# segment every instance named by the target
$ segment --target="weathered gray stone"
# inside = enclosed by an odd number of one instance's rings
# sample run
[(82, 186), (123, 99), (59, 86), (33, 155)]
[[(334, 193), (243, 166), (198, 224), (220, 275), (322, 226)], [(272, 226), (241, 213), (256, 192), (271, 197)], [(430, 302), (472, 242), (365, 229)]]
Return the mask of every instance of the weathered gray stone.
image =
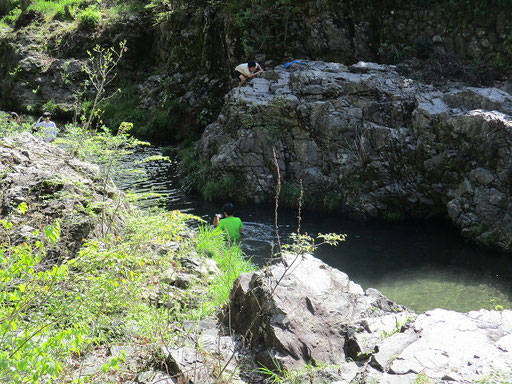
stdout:
[(177, 384), (178, 382), (175, 378), (168, 375), (162, 372), (156, 371), (147, 371), (138, 374), (135, 380), (135, 384)]
[(221, 272), (219, 270), (216, 263), (213, 259), (207, 259), (195, 257), (184, 257), (180, 259), (180, 262), (185, 271), (197, 277), (213, 277)]
[[(317, 199), (313, 204), (326, 204), (319, 196), (332, 195), (340, 196), (340, 211), (356, 216), (383, 216), (399, 207), (405, 217), (449, 217), (464, 235), (479, 243), (506, 250), (512, 248), (512, 229), (505, 217), (512, 209), (512, 202), (510, 198), (512, 163), (509, 155), (512, 151), (512, 96), (502, 89), (467, 87), (455, 84), (437, 88), (402, 77), (390, 66), (360, 62), (349, 67), (340, 64), (310, 61), (289, 70), (276, 66), (271, 79), (260, 78), (256, 84), (232, 90), (227, 96), (221, 119), (207, 127), (197, 147), (201, 158), (211, 163), (211, 177), (236, 176), (240, 181), (238, 195), (241, 199), (273, 199), (276, 182), (272, 147), (276, 152), (282, 180), (292, 185), (302, 183), (305, 193)], [(268, 83), (268, 92), (261, 92), (264, 82)], [(491, 187), (488, 192), (476, 190)]]
[(465, 314), (437, 309), (421, 314), (414, 323), (410, 331), (417, 335), (417, 339), (406, 347), (394, 360), (390, 367), (390, 372), (397, 374), (405, 374), (410, 372), (423, 373), (432, 378), (439, 379), (457, 372), (463, 380), (474, 382), (494, 372), (507, 372), (511, 375), (510, 369), (512, 361), (512, 355), (500, 348), (503, 342), (508, 343), (506, 337), (510, 335), (512, 311), (495, 312), (484, 310)]
[(173, 268), (170, 268), (163, 272), (160, 278), (160, 282), (172, 285), (176, 282), (177, 271)]
[[(67, 152), (60, 148), (36, 138), (27, 132), (5, 139), (0, 144), (0, 191), (0, 217), (9, 218), (17, 228), (23, 228), (12, 241), (24, 241), (28, 238), (34, 238), (33, 229), (43, 232), (44, 226), (50, 224), (59, 218), (61, 225), (61, 240), (47, 249), (51, 257), (60, 257), (73, 255), (90, 235), (109, 230), (114, 231), (120, 224), (113, 212), (127, 209), (116, 197), (120, 192), (115, 189), (111, 181), (103, 179), (97, 166), (83, 162), (70, 156)], [(25, 202), (28, 207), (27, 213), (23, 214), (17, 210), (18, 204)], [(105, 219), (103, 221), (96, 219), (96, 215)]]
[(394, 360), (401, 354), (404, 349), (415, 341), (418, 337), (417, 335), (410, 333), (395, 333), (389, 337), (379, 344), (378, 351), (379, 352), (375, 353), (372, 359), (371, 364), (377, 368), (382, 371), (387, 371)]
[(209, 369), (199, 350), (187, 347), (177, 348), (172, 348), (162, 347), (162, 353), (168, 367), (173, 376), (179, 379), (177, 381), (197, 383), (205, 382), (209, 379), (210, 375)]
[(259, 363), (271, 369), (278, 362), (281, 369), (298, 369), (308, 361), (335, 364), (308, 376), (308, 383), (370, 383), (409, 384), (421, 381), (448, 382), (466, 384), (484, 381), (493, 375), (499, 375), (501, 382), (508, 382), (512, 377), (512, 311), (492, 311), (484, 310), (462, 313), (438, 309), (417, 316), (394, 304), (373, 288), (365, 292), (356, 284), (350, 282), (344, 273), (334, 270), (310, 255), (296, 256), (287, 254), (283, 261), (254, 273), (241, 275), (231, 291), (229, 316), (224, 321), (232, 326), (252, 348)]
[(309, 361), (317, 361), (339, 364), (345, 361), (345, 343), (349, 334), (349, 325), (367, 317), (376, 317), (383, 314), (401, 312), (404, 308), (391, 302), (373, 289), (365, 293), (360, 286), (350, 281), (346, 274), (329, 267), (317, 259), (309, 255), (298, 256), (285, 255), (285, 264), (279, 263), (264, 270), (250, 275), (242, 274), (231, 293), (230, 313), (225, 322), (246, 338), (250, 336), (253, 344), (261, 348), (259, 358), (266, 366), (271, 366), (268, 351), (286, 368), (299, 366)]

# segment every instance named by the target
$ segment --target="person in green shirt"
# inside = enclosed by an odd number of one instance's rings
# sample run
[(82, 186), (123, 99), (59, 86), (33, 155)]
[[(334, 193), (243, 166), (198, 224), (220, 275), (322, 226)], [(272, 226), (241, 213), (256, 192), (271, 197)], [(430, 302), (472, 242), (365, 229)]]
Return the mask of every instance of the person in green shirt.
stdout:
[(243, 224), (240, 218), (233, 216), (234, 212), (234, 204), (228, 203), (223, 206), (224, 218), (219, 220), (218, 215), (214, 220), (214, 224), (216, 233), (225, 232), (227, 238), (230, 243), (237, 242), (240, 240), (243, 229)]

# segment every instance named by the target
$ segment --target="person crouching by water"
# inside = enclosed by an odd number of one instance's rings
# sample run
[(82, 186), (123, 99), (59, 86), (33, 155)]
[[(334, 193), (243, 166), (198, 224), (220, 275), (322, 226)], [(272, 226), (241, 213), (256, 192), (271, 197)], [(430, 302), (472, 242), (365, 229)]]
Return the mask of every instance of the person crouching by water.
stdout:
[(263, 73), (263, 70), (259, 63), (251, 61), (249, 62), (240, 64), (235, 68), (235, 72), (238, 79), (238, 87), (242, 87), (246, 82), (255, 76), (259, 75), (259, 74)]
[(226, 203), (223, 208), (224, 218), (221, 218), (220, 215), (215, 215), (213, 222), (215, 228), (215, 232), (219, 233), (224, 232), (230, 244), (235, 243), (240, 241), (241, 237), (241, 233), (243, 230), (243, 224), (240, 218), (234, 216), (234, 205), (231, 203)]
[(58, 133), (58, 129), (55, 123), (51, 121), (51, 114), (48, 112), (44, 112), (41, 117), (40, 116), (36, 123), (36, 128), (45, 128), (40, 130), (43, 135), (44, 141), (52, 143), (56, 138)]

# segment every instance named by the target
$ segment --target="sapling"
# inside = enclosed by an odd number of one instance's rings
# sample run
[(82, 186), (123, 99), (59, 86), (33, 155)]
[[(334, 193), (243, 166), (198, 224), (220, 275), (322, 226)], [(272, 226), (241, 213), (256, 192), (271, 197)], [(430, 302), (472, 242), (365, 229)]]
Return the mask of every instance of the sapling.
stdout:
[(99, 45), (95, 46), (92, 51), (87, 51), (89, 58), (87, 64), (83, 65), (82, 69), (88, 77), (90, 83), (93, 87), (95, 91), (95, 96), (88, 117), (84, 117), (84, 121), (83, 125), (86, 130), (90, 127), (95, 116), (99, 116), (100, 112), (97, 106), (102, 102), (114, 96), (118, 91), (107, 94), (107, 88), (117, 76), (116, 69), (125, 52), (127, 51), (126, 40), (120, 42), (118, 51), (114, 47), (104, 48)]

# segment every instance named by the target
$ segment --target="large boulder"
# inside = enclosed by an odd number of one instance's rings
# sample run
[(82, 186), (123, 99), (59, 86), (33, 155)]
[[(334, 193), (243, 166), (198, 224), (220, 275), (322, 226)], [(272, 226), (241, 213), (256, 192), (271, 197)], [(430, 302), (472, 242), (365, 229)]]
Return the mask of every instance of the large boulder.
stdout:
[(377, 291), (372, 289), (365, 292), (359, 285), (349, 280), (346, 274), (330, 267), (308, 254), (297, 256), (287, 254), (284, 262), (250, 274), (242, 274), (232, 290), (229, 307), (225, 317), (225, 322), (257, 348), (258, 358), (262, 364), (272, 367), (271, 360), (277, 360), (284, 368), (296, 368), (311, 362), (340, 364), (353, 354), (352, 343), (348, 341), (353, 333), (352, 325), (364, 319), (388, 315), (390, 319), (375, 328), (395, 327), (396, 322), (404, 322), (408, 315), (405, 308), (390, 301)]
[(217, 180), (227, 177), (236, 177), (239, 182), (235, 198), (260, 201), (273, 199), (277, 182), (273, 153), (275, 149), (283, 184), (292, 191), (302, 185), (307, 203), (362, 218), (379, 217), (397, 219), (405, 217), (449, 219), (460, 229), (461, 233), (479, 243), (506, 250), (512, 250), (511, 186), (512, 162), (509, 155), (512, 150), (512, 95), (500, 89), (467, 87), (453, 83), (438, 88), (402, 77), (394, 67), (369, 63), (360, 63), (350, 66), (335, 63), (303, 62), (292, 64), (288, 69), (277, 67), (250, 81), (247, 86), (234, 89), (227, 94), (224, 108), (216, 121), (208, 126), (197, 146), (201, 161), (209, 165), (209, 177)]
[(229, 307), (224, 314), (224, 323), (234, 329), (253, 350), (260, 365), (279, 371), (301, 369), (306, 363), (318, 366), (316, 373), (311, 371), (307, 382), (366, 383), (396, 383), (441, 382), (462, 383), (489, 382), (495, 378), (509, 383), (512, 378), (512, 311), (493, 311), (483, 310), (465, 313), (436, 309), (417, 315), (392, 302), (374, 289), (363, 290), (360, 286), (349, 280), (346, 274), (332, 268), (310, 255), (288, 255), (282, 261), (257, 272), (241, 275), (232, 289)]
[[(84, 240), (93, 235), (105, 234), (116, 229), (119, 223), (116, 214), (122, 212), (126, 207), (119, 198), (119, 193), (110, 180), (102, 176), (97, 166), (83, 162), (71, 156), (65, 150), (36, 138), (27, 132), (15, 136), (3, 139), (0, 143), (0, 218), (13, 223), (13, 231), (0, 231), (0, 241), (8, 237), (15, 242), (39, 239), (45, 227), (59, 220), (61, 228), (61, 240), (46, 251), (54, 257), (72, 255), (79, 250)], [(22, 203), (27, 203), (28, 209), (25, 214), (17, 208)]]

